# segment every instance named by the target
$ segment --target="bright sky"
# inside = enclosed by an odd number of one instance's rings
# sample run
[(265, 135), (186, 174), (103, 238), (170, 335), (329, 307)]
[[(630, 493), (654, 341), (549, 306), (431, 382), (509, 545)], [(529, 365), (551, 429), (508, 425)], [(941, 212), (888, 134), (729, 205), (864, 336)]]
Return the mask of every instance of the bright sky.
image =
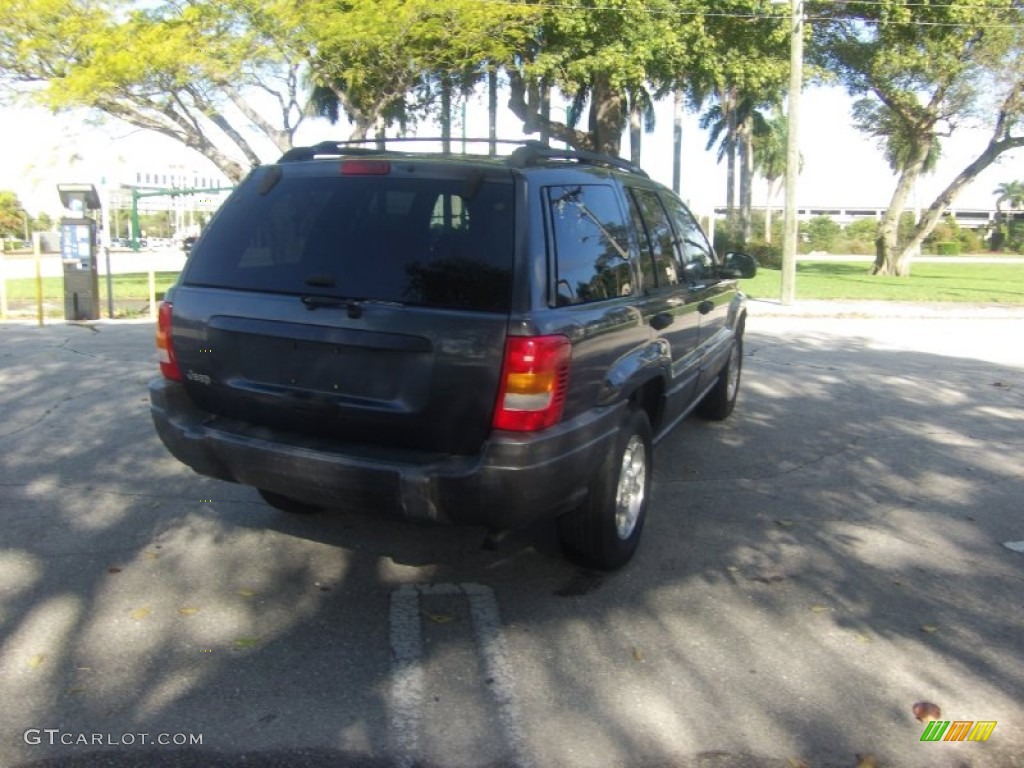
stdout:
[[(205, 172), (213, 170), (205, 159), (162, 137), (125, 126), (101, 126), (84, 121), (81, 113), (53, 115), (41, 109), (0, 109), (0, 142), (7, 150), (0, 158), (0, 189), (13, 189), (31, 213), (62, 214), (55, 184), (62, 182), (90, 182), (99, 186), (102, 179), (128, 180), (137, 171), (165, 171), (172, 163)], [(815, 207), (886, 207), (896, 181), (875, 142), (851, 128), (849, 97), (840, 89), (807, 88), (801, 102), (800, 144), (805, 166), (798, 184), (798, 204)], [(686, 114), (683, 132), (683, 196), (699, 214), (725, 203), (724, 165), (717, 165), (714, 151), (706, 151), (707, 134), (698, 128), (696, 115)], [(988, 132), (961, 128), (954, 139), (946, 139), (938, 171), (920, 181), (913, 205), (925, 206), (988, 144)], [(643, 135), (642, 166), (656, 179), (670, 185), (672, 178), (672, 106), (670, 101), (659, 105), (655, 133)], [(994, 207), (993, 189), (1002, 182), (1024, 179), (1024, 151), (1017, 150), (984, 173), (956, 200), (955, 207)], [(347, 137), (351, 128), (347, 123), (332, 126), (323, 120), (307, 121), (299, 135), (300, 144)], [(469, 103), (467, 135), (487, 136), (486, 102), (482, 97)], [(518, 122), (503, 106), (498, 136), (511, 139), (522, 138)], [(755, 185), (755, 205), (765, 204), (764, 183)], [(421, 135), (439, 135), (439, 131), (428, 126), (419, 131)], [(628, 136), (623, 140), (622, 155), (629, 155)], [(783, 205), (781, 193), (773, 203)], [(273, 151), (265, 159), (274, 160)]]

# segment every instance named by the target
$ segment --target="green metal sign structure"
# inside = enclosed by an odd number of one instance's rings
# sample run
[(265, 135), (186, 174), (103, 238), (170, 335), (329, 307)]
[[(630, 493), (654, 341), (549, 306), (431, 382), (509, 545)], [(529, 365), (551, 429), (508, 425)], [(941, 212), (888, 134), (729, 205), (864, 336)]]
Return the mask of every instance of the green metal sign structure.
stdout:
[(233, 190), (234, 186), (219, 187), (189, 188), (161, 188), (148, 191), (140, 191), (136, 188), (132, 188), (131, 226), (132, 228), (131, 247), (133, 251), (139, 251), (139, 237), (140, 227), (138, 215), (138, 203), (141, 198), (167, 196), (171, 197), (205, 193), (213, 193)]

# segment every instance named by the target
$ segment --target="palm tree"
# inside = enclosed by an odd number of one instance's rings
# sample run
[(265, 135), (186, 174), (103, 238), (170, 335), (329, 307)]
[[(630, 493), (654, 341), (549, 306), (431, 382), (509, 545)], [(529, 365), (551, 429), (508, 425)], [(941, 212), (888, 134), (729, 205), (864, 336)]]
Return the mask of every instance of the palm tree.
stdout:
[(630, 161), (640, 166), (641, 154), (642, 132), (651, 133), (655, 127), (655, 119), (654, 102), (650, 93), (643, 87), (629, 90), (630, 157)]
[(994, 238), (993, 249), (1000, 250), (1004, 244), (1009, 226), (1009, 215), (1003, 211), (1002, 206), (1007, 205), (1010, 209), (1017, 210), (1024, 207), (1024, 181), (1013, 181), (1000, 183), (993, 192), (996, 196), (996, 221), (999, 228)]
[(739, 219), (741, 239), (745, 242), (750, 238), (752, 176), (754, 171), (752, 151), (755, 136), (763, 134), (767, 129), (764, 116), (758, 109), (764, 103), (753, 95), (742, 93), (732, 87), (724, 89), (715, 89), (717, 101), (700, 116), (699, 123), (701, 128), (709, 131), (708, 150), (719, 144), (718, 161), (727, 160), (727, 217), (732, 221), (736, 207), (736, 162), (740, 160), (740, 212)]
[(771, 229), (772, 205), (780, 190), (785, 175), (787, 154), (788, 120), (780, 111), (766, 121), (766, 130), (764, 134), (755, 137), (753, 144), (753, 159), (754, 171), (762, 176), (768, 183), (764, 231), (765, 242), (771, 243)]

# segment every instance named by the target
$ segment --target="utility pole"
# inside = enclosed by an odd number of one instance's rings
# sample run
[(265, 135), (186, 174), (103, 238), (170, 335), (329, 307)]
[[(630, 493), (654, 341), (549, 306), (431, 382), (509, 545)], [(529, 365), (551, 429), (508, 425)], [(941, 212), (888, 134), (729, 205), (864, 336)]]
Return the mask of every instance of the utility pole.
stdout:
[(797, 177), (799, 173), (799, 133), (798, 129), (799, 107), (803, 76), (803, 0), (790, 0), (791, 10), (791, 40), (787, 127), (787, 155), (785, 179), (784, 235), (780, 302), (785, 305), (793, 303), (795, 297), (796, 261), (798, 242), (797, 197)]

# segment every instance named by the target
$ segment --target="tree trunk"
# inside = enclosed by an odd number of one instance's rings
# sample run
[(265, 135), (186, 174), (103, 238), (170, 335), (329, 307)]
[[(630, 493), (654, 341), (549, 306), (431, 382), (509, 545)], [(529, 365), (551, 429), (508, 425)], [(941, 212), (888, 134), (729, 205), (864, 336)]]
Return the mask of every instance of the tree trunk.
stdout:
[(723, 92), (722, 107), (725, 111), (726, 125), (726, 141), (727, 179), (726, 195), (727, 219), (731, 225), (734, 221), (736, 202), (736, 187), (735, 183), (736, 169), (736, 137), (737, 129), (735, 107), (731, 91)]
[(744, 246), (752, 237), (752, 188), (753, 166), (752, 118), (747, 118), (738, 128), (738, 148), (740, 156), (740, 227), (742, 242)]
[(876, 257), (871, 274), (905, 277), (910, 275), (910, 263), (914, 254), (914, 248), (899, 249), (899, 222), (911, 192), (923, 168), (934, 138), (921, 141), (903, 169), (890, 203), (881, 220), (876, 240)]
[(681, 89), (676, 89), (673, 94), (673, 191), (681, 197), (682, 155), (683, 109), (683, 93)]
[(766, 195), (765, 208), (764, 241), (769, 245), (772, 241), (772, 233), (771, 226), (773, 210), (773, 200), (777, 191), (775, 181), (769, 181)]
[(639, 166), (641, 162), (642, 120), (642, 112), (638, 101), (635, 96), (630, 99), (629, 124), (630, 146), (630, 156), (631, 162)]
[(490, 141), (489, 148), (489, 154), (492, 156), (496, 155), (497, 119), (498, 78), (496, 69), (492, 67), (488, 72), (488, 132)]
[(911, 238), (899, 258), (903, 259), (918, 253), (923, 243), (960, 192), (982, 172), (998, 159), (1002, 153), (1024, 145), (1024, 137), (1008, 137), (1000, 140), (995, 135), (981, 155), (965, 167), (931, 204), (918, 221)]
[(441, 113), (440, 117), (441, 125), (442, 151), (446, 154), (451, 152), (452, 94), (452, 88), (447, 78), (442, 78), (441, 85)]
[(607, 75), (600, 74), (594, 77), (591, 96), (591, 116), (590, 125), (593, 138), (593, 147), (596, 151), (615, 156), (619, 155), (621, 140), (625, 121), (624, 98), (622, 92), (611, 88)]
[[(540, 129), (542, 119), (540, 113), (540, 90), (535, 81), (529, 81), (519, 73), (513, 70), (506, 70), (509, 77), (509, 98), (507, 105), (509, 109), (523, 124), (523, 132), (528, 134), (536, 132)], [(551, 138), (564, 142), (570, 146), (579, 149), (600, 149), (600, 142), (595, 126), (599, 122), (597, 118), (595, 87), (591, 89), (592, 93), (589, 131), (578, 130), (558, 121), (549, 121), (548, 128)], [(616, 94), (617, 102), (620, 106), (617, 122), (617, 133), (614, 138), (614, 154), (618, 155), (618, 148), (624, 122), (621, 112), (621, 94)]]
[(550, 128), (551, 124), (550, 111), (550, 103), (551, 87), (550, 83), (547, 79), (543, 79), (540, 84), (540, 141), (546, 145), (550, 145)]

